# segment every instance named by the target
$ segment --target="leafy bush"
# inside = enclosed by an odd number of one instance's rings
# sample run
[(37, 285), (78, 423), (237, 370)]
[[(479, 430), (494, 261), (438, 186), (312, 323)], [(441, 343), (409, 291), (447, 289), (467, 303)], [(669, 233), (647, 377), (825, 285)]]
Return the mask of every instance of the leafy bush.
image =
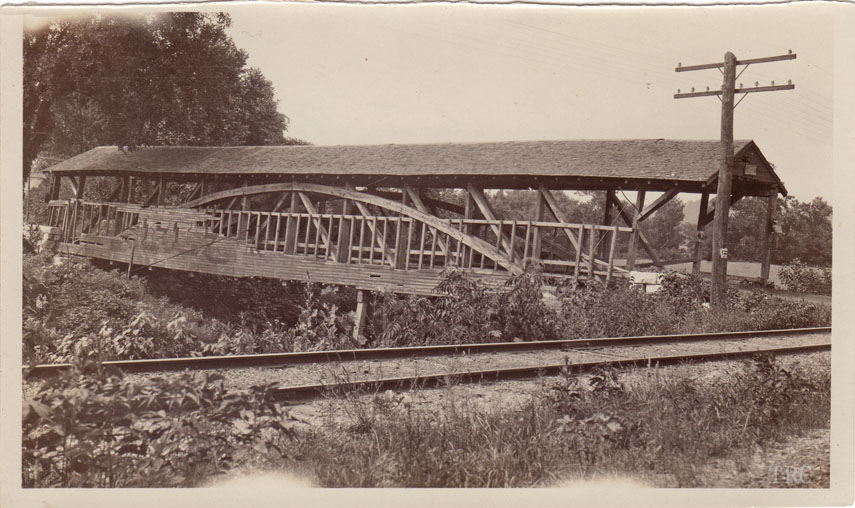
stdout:
[(831, 295), (832, 285), (832, 275), (830, 267), (813, 267), (807, 265), (797, 258), (791, 262), (783, 266), (779, 273), (779, 277), (784, 288), (789, 291), (823, 295)]
[(579, 287), (562, 288), (560, 292), (562, 299), (561, 335), (565, 338), (626, 336), (668, 333), (674, 326), (674, 315), (668, 306), (658, 305), (657, 299), (645, 293), (641, 288), (633, 287), (626, 281), (618, 281), (608, 288), (602, 282), (594, 281)]
[[(270, 320), (266, 310), (238, 313), (235, 321), (220, 321), (192, 302), (200, 299), (199, 288), (211, 291), (204, 299), (224, 301), (211, 284), (229, 285), (222, 279), (203, 279), (200, 287), (191, 287), (178, 294), (190, 294), (188, 307), (177, 302), (162, 289), (156, 298), (149, 289), (151, 279), (98, 268), (95, 264), (74, 258), (55, 261), (47, 254), (24, 257), (23, 353), (28, 363), (69, 362), (77, 345), (98, 360), (262, 353), (339, 349), (374, 346), (399, 346), (604, 336), (623, 336), (819, 326), (830, 324), (830, 307), (772, 297), (763, 293), (743, 294), (729, 288), (728, 308), (712, 313), (707, 307), (709, 282), (681, 274), (666, 274), (661, 292), (649, 294), (623, 280), (614, 280), (608, 285), (596, 280), (579, 286), (561, 285), (547, 299), (543, 294), (544, 281), (537, 265), (531, 263), (523, 274), (510, 279), (504, 288), (493, 289), (461, 270), (446, 270), (433, 297), (377, 294), (366, 326), (367, 338), (353, 339), (354, 314), (350, 309), (354, 290), (308, 284), (288, 286), (287, 304), (292, 306), (293, 321)], [(236, 291), (246, 293), (256, 283), (243, 281)], [(277, 289), (284, 287), (280, 281), (272, 281)]]
[(36, 256), (25, 256), (23, 264), (24, 298), (23, 314), (24, 320), (24, 355), (31, 361), (57, 361), (55, 354), (60, 340), (72, 341), (85, 336), (99, 333), (102, 327), (121, 327), (134, 317), (138, 301), (145, 296), (145, 288), (139, 281), (126, 279), (116, 271), (108, 272), (93, 267), (90, 263), (74, 259), (68, 259), (60, 263), (55, 263), (49, 254), (41, 254)]
[[(239, 313), (237, 324), (210, 318), (203, 310), (177, 304), (166, 296), (155, 297), (149, 292), (148, 279), (135, 276), (130, 278), (116, 270), (103, 270), (93, 263), (75, 258), (55, 262), (48, 254), (24, 257), (24, 339), (23, 344), (24, 358), (30, 363), (70, 362), (76, 347), (100, 361), (109, 360), (185, 356), (264, 353), (359, 347), (350, 337), (353, 326), (353, 312), (343, 312), (339, 304), (348, 305), (349, 292), (308, 284), (302, 286), (302, 302), (293, 301), (295, 319), (287, 325), (277, 319), (264, 320), (265, 312), (262, 308), (258, 313)], [(253, 285), (250, 281), (236, 291), (245, 292)], [(198, 295), (191, 286), (184, 293)], [(207, 294), (205, 300), (220, 300)], [(272, 281), (281, 289), (281, 281)]]
[(53, 324), (59, 329), (78, 335), (83, 335), (98, 330), (103, 324), (127, 319), (134, 315), (136, 302), (143, 298), (146, 289), (138, 280), (128, 279), (117, 271), (106, 271), (95, 268), (90, 263), (74, 258), (70, 258), (61, 263), (53, 263), (47, 256), (37, 256), (24, 260), (24, 274), (29, 280), (34, 281), (49, 289), (47, 302), (49, 306)]
[(124, 377), (118, 371), (102, 369), (99, 364), (80, 358), (71, 370), (43, 383), (34, 395), (23, 400), (23, 457), (22, 480), (24, 487), (162, 487), (195, 486), (206, 480), (250, 461), (263, 462), (285, 454), (285, 447), (292, 436), (287, 410), (271, 399), (275, 385), (253, 387), (246, 391), (232, 392), (224, 390), (221, 376), (183, 374), (174, 378), (153, 378), (140, 385)]
[(498, 294), (497, 308), (494, 316), (504, 337), (531, 339), (535, 338), (543, 340), (557, 338), (559, 319), (554, 310), (549, 307), (544, 303), (542, 291), (543, 283), (541, 268), (537, 266), (531, 266), (520, 275), (510, 278), (506, 284), (507, 290)]
[(384, 346), (472, 343), (519, 339), (526, 340), (557, 337), (557, 314), (542, 301), (542, 279), (538, 267), (531, 265), (524, 273), (510, 279), (504, 289), (494, 290), (460, 270), (445, 270), (434, 297), (401, 296), (385, 293), (376, 297), (368, 329), (376, 344)]
[(292, 351), (304, 351), (354, 348), (359, 345), (352, 336), (354, 313), (341, 313), (336, 304), (329, 304), (322, 300), (322, 296), (336, 293), (336, 288), (332, 286), (325, 286), (319, 292), (310, 284), (306, 284), (304, 291), (304, 300), (301, 306), (296, 326), (287, 330), (283, 335), (285, 350)]
[(470, 278), (463, 271), (447, 271), (437, 289), (445, 295), (441, 297), (426, 297), (381, 293), (374, 300), (367, 328), (375, 344), (379, 346), (392, 346), (446, 344), (452, 344), (462, 341), (483, 342), (502, 333), (494, 328), (495, 296), (480, 282)]

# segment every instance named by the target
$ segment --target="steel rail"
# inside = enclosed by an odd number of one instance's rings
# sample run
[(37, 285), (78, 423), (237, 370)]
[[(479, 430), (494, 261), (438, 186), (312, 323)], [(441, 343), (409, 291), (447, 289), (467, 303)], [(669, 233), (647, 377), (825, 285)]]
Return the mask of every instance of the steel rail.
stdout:
[(787, 355), (831, 350), (831, 343), (747, 350), (705, 353), (694, 353), (675, 355), (612, 359), (600, 361), (492, 369), (451, 373), (342, 382), (343, 383), (316, 384), (280, 387), (272, 394), (276, 400), (289, 402), (310, 400), (322, 397), (334, 397), (343, 393), (373, 393), (389, 390), (398, 391), (419, 388), (432, 388), (448, 385), (471, 383), (486, 383), (557, 375), (567, 368), (575, 372), (584, 372), (600, 367), (667, 366), (676, 364), (738, 359), (764, 354)]
[[(654, 344), (673, 342), (688, 342), (708, 340), (725, 340), (739, 338), (796, 335), (815, 333), (831, 333), (831, 327), (814, 327), (810, 328), (689, 334), (572, 339), (428, 346), (360, 349), (262, 354), (105, 361), (101, 364), (106, 367), (116, 367), (125, 372), (150, 372), (161, 371), (274, 367), (312, 363), (322, 363), (462, 354), (463, 355), (484, 353), (563, 349), (599, 346)], [(38, 378), (51, 376), (70, 368), (69, 363), (31, 365), (22, 368), (25, 378)]]

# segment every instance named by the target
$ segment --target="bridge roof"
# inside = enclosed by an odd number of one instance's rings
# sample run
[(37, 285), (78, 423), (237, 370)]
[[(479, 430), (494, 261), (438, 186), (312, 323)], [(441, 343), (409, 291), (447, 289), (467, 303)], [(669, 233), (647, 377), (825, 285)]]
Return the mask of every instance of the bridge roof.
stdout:
[[(686, 190), (709, 188), (717, 174), (720, 162), (720, 141), (655, 139), (651, 140), (591, 140), (340, 146), (193, 147), (189, 146), (156, 146), (124, 151), (116, 147), (98, 147), (62, 162), (46, 170), (58, 174), (126, 174), (143, 177), (152, 175), (183, 177), (203, 175), (269, 177), (346, 178), (355, 185), (376, 185), (420, 182), (426, 185), (451, 187), (466, 182), (497, 188), (523, 188), (547, 182), (567, 189), (620, 184), (624, 188), (632, 188), (632, 183), (644, 181), (662, 186), (685, 184)], [(774, 186), (786, 194), (782, 183), (753, 140), (734, 141), (736, 160), (762, 168), (748, 185), (756, 191)], [(741, 173), (734, 171), (738, 181)]]

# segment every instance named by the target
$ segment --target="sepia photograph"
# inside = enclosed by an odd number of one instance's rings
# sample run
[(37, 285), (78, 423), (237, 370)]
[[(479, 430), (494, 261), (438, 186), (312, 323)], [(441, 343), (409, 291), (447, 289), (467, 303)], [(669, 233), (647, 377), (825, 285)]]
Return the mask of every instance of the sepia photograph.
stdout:
[(542, 495), (536, 506), (563, 506), (577, 491), (586, 504), (673, 503), (695, 506), (831, 506), (852, 504), (852, 229), (851, 118), (841, 120), (852, 56), (851, 5), (799, 2), (771, 5), (628, 6), (288, 3), (123, 7), (2, 7), (3, 247), (2, 309), (3, 417), (3, 492), (10, 506), (90, 506), (108, 499), (128, 505), (152, 495), (168, 506), (184, 493), (199, 492), (189, 505), (247, 506), (270, 492), (296, 492), (291, 503), (391, 506), (394, 492), (427, 506), (481, 492), (465, 504), (485, 506)]

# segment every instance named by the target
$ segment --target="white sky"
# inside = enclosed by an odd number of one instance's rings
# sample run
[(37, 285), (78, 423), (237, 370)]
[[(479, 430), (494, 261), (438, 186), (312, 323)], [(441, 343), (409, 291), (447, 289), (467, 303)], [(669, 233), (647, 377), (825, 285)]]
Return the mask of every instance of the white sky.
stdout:
[(231, 33), (237, 45), (249, 53), (249, 64), (260, 68), (276, 87), (280, 110), (291, 118), (290, 134), (318, 145), (499, 141), (514, 140), (656, 138), (683, 139), (719, 139), (721, 105), (716, 97), (673, 100), (676, 89), (719, 89), (722, 79), (717, 69), (676, 74), (674, 66), (720, 62), (728, 49), (743, 59), (797, 52), (797, 60), (751, 65), (737, 81), (745, 85), (795, 82), (794, 91), (751, 94), (735, 109), (735, 139), (754, 139), (777, 170), (791, 194), (802, 200), (832, 196), (833, 26), (830, 9), (818, 4), (738, 7), (646, 8), (596, 8), (448, 5), (396, 6), (290, 5), (234, 9)]

